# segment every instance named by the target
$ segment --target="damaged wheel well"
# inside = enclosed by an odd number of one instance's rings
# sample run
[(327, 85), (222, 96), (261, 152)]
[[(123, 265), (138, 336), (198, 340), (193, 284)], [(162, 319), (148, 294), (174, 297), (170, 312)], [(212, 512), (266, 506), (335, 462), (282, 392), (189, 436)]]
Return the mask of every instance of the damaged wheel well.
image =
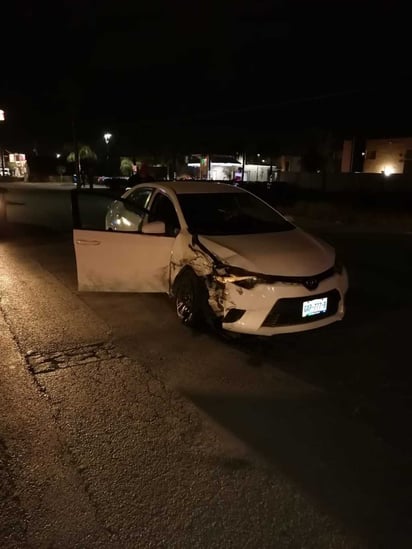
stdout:
[[(176, 276), (171, 286), (170, 293), (172, 297), (176, 297), (176, 288), (179, 281), (187, 272), (199, 282), (198, 288), (202, 288), (202, 293), (205, 297), (204, 301), (206, 310), (208, 315), (220, 320), (222, 319), (225, 313), (225, 301), (227, 297), (226, 286), (218, 280), (217, 275), (221, 269), (225, 269), (227, 267), (199, 241), (198, 236), (194, 234), (192, 243), (189, 247), (192, 255), (186, 259), (187, 263), (183, 265), (181, 269)], [(179, 266), (176, 263), (175, 268)]]
[(192, 305), (193, 309), (192, 312), (193, 318), (190, 324), (199, 326), (203, 324), (211, 326), (215, 326), (216, 315), (210, 304), (210, 292), (205, 277), (198, 276), (195, 271), (191, 267), (187, 265), (179, 272), (174, 282), (172, 290), (172, 295), (176, 300), (176, 307), (180, 297), (180, 293), (184, 287), (186, 292), (188, 284), (193, 294)]
[(190, 273), (198, 278), (201, 278), (197, 276), (195, 272), (189, 265), (185, 265), (179, 272), (176, 276), (172, 285), (171, 290), (171, 296), (175, 298), (176, 292), (176, 288), (179, 283), (179, 281), (185, 274), (186, 273), (190, 272)]

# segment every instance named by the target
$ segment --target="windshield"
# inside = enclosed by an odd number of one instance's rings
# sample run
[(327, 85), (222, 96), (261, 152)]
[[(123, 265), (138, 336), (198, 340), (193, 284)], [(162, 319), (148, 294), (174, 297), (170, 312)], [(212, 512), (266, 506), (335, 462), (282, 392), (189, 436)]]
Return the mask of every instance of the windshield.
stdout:
[(285, 231), (294, 229), (293, 225), (288, 222), (279, 214), (268, 205), (247, 192), (229, 192), (227, 193), (213, 193), (179, 194), (179, 201), (190, 232), (194, 234), (211, 235), (232, 235), (266, 233)]

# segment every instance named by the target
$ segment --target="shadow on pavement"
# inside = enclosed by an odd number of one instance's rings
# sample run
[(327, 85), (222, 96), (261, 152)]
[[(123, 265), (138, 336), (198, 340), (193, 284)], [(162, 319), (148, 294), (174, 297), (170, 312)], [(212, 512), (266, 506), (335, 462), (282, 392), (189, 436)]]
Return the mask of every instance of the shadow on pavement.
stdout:
[(21, 223), (13, 223), (9, 222), (0, 224), (0, 241), (3, 242), (24, 243), (29, 241), (36, 244), (49, 243), (71, 237), (71, 231), (66, 231), (64, 232), (46, 227), (36, 225)]
[(279, 469), (325, 512), (338, 518), (347, 528), (361, 536), (370, 547), (409, 547), (412, 539), (407, 520), (409, 515), (408, 506), (409, 493), (405, 483), (407, 464), (402, 464), (397, 458), (394, 463), (376, 439), (365, 437), (365, 433), (352, 422), (342, 419), (327, 400), (317, 399), (272, 399), (241, 395), (211, 395), (188, 392), (184, 395), (214, 420), (262, 455)]
[(346, 413), (370, 425), (378, 436), (409, 453), (412, 449), (411, 438), (404, 427), (410, 424), (411, 408), (412, 370), (410, 366), (410, 319), (412, 307), (412, 240), (395, 238), (349, 238), (345, 235), (339, 243), (349, 270), (350, 288), (347, 298), (347, 312), (344, 321), (318, 330), (269, 338), (251, 338), (236, 344), (247, 356), (248, 363), (255, 368), (265, 364), (272, 365), (329, 391), (336, 404), (344, 408)]

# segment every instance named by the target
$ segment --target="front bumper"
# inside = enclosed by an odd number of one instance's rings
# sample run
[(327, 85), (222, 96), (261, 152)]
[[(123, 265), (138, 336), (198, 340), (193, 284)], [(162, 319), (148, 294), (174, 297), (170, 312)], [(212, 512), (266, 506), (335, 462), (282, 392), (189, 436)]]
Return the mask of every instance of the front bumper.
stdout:
[[(316, 289), (311, 291), (299, 284), (276, 283), (272, 284), (259, 284), (249, 291), (230, 282), (225, 285), (223, 304), (224, 304), (224, 313), (222, 325), (223, 329), (234, 332), (255, 335), (270, 336), (278, 334), (300, 332), (322, 327), (342, 319), (345, 313), (345, 297), (348, 287), (347, 273), (345, 269), (341, 275), (337, 273), (321, 282)], [(332, 314), (319, 314), (309, 319), (301, 319), (295, 315), (284, 317), (273, 314), (280, 300), (310, 300), (325, 295), (332, 296), (334, 300), (330, 299), (328, 306), (333, 306)], [(225, 322), (228, 312), (234, 309), (245, 311), (239, 319), (233, 322)]]

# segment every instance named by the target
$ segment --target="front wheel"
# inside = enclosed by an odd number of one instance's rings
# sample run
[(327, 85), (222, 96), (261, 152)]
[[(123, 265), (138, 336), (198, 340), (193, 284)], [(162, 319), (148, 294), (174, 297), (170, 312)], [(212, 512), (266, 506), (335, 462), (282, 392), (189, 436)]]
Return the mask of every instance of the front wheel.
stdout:
[(202, 280), (197, 277), (192, 270), (187, 270), (179, 275), (175, 283), (174, 291), (177, 316), (184, 325), (192, 327), (199, 327), (206, 322), (209, 311), (207, 290)]

